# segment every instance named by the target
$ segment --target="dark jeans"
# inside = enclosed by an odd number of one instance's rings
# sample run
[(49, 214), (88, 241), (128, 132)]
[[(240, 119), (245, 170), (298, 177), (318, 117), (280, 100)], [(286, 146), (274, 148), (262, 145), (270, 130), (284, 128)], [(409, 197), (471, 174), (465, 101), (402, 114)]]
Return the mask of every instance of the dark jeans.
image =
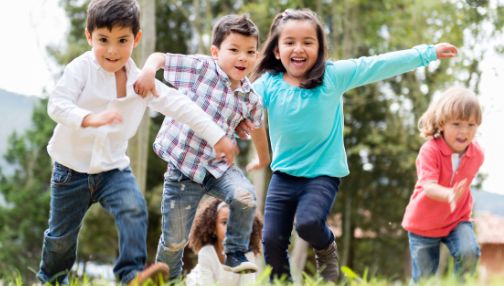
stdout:
[(135, 179), (129, 167), (123, 170), (112, 170), (92, 175), (77, 172), (55, 162), (51, 180), (51, 198), (49, 228), (45, 231), (40, 266), (37, 276), (44, 284), (45, 282), (64, 284), (68, 283), (67, 275), (75, 261), (76, 257), (77, 240), (82, 221), (88, 209), (93, 203), (98, 202), (114, 217), (119, 236), (119, 256), (116, 261), (113, 269), (115, 274), (123, 283), (127, 283), (134, 278), (137, 272), (143, 270), (146, 260), (147, 208), (143, 196), (139, 190)]
[(271, 180), (266, 198), (264, 218), (263, 239), (265, 262), (272, 267), (271, 278), (282, 277), (291, 278), (288, 254), (288, 248), (294, 221), (296, 231), (300, 237), (306, 241), (314, 248), (320, 250), (328, 247), (334, 239), (334, 235), (326, 224), (326, 219), (330, 212), (339, 188), (340, 179), (335, 177), (321, 176), (313, 178), (294, 177), (280, 172), (274, 172)]

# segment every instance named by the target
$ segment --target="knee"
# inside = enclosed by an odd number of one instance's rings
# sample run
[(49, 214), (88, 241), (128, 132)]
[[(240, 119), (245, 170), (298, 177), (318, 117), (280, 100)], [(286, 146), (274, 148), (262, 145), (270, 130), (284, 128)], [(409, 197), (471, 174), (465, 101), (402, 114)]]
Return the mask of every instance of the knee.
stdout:
[(296, 232), (298, 233), (301, 238), (306, 237), (319, 233), (322, 228), (322, 224), (319, 220), (310, 218), (306, 218), (308, 219), (299, 219), (296, 223)]
[(45, 248), (49, 251), (57, 253), (66, 253), (76, 247), (77, 239), (77, 233), (74, 233), (74, 232), (66, 234), (62, 236), (53, 236), (47, 231), (46, 230), (44, 242)]
[(147, 206), (145, 200), (142, 196), (129, 196), (124, 198), (122, 202), (120, 203), (120, 207), (119, 214), (126, 214), (127, 217), (147, 217)]
[(478, 246), (479, 245), (468, 245), (468, 246), (460, 248), (457, 254), (458, 257), (455, 257), (461, 260), (465, 260), (470, 261), (478, 260), (480, 256), (480, 250)]
[(176, 238), (167, 236), (164, 232), (160, 240), (160, 244), (162, 247), (164, 251), (173, 252), (178, 252), (183, 251), (188, 244), (188, 240), (187, 239), (182, 237)]
[(238, 206), (243, 209), (249, 209), (253, 211), (255, 211), (256, 205), (256, 198), (254, 193), (253, 188), (238, 187), (235, 191), (233, 201), (229, 204), (232, 206)]

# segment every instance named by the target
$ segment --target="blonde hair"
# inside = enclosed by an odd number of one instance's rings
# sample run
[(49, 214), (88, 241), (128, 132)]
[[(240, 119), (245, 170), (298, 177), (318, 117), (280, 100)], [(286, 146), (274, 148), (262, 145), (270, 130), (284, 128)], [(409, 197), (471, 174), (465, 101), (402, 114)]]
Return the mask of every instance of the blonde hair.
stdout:
[(418, 122), (418, 127), (423, 137), (428, 138), (436, 138), (440, 136), (440, 129), (447, 121), (454, 120), (467, 120), (474, 118), (478, 127), (481, 123), (482, 119), (482, 113), (480, 104), (475, 94), (469, 89), (462, 87), (451, 87), (444, 92), (439, 100), (431, 102), (427, 110), (420, 118)]

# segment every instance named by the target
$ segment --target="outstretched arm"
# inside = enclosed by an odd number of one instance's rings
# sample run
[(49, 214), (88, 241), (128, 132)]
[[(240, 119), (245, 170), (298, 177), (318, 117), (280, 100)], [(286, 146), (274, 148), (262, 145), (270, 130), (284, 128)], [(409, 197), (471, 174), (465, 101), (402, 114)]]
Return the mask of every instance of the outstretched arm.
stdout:
[(355, 59), (335, 61), (333, 66), (329, 66), (333, 71), (336, 74), (334, 84), (340, 87), (344, 91), (375, 82), (386, 79), (414, 70), (419, 67), (426, 66), (432, 61), (439, 59), (444, 59), (456, 56), (457, 52), (456, 47), (448, 43), (442, 43), (434, 45), (419, 45), (411, 49), (396, 51), (368, 57), (363, 57)]
[(426, 196), (434, 200), (444, 202), (448, 202), (450, 205), (450, 209), (452, 213), (455, 209), (457, 200), (464, 194), (464, 192), (468, 190), (467, 179), (462, 179), (464, 180), (457, 182), (452, 188), (442, 186), (433, 181), (429, 181), (424, 183), (423, 185)]

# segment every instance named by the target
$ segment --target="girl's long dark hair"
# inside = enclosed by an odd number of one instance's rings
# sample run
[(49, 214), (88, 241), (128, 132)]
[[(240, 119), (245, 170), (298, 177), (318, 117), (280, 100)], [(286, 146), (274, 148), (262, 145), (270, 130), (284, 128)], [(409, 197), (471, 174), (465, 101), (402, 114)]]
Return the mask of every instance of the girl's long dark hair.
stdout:
[(268, 72), (275, 74), (287, 71), (280, 60), (276, 58), (274, 52), (277, 47), (283, 25), (290, 20), (307, 21), (311, 21), (314, 25), (316, 29), (317, 39), (319, 43), (319, 48), (316, 61), (313, 67), (307, 72), (306, 77), (301, 83), (301, 87), (304, 88), (310, 89), (322, 84), (324, 75), (327, 57), (327, 45), (322, 25), (316, 13), (308, 9), (302, 9), (294, 10), (288, 9), (283, 12), (276, 15), (271, 25), (268, 37), (265, 42), (261, 53), (261, 57), (254, 73), (252, 76), (252, 80), (259, 78), (263, 73)]

